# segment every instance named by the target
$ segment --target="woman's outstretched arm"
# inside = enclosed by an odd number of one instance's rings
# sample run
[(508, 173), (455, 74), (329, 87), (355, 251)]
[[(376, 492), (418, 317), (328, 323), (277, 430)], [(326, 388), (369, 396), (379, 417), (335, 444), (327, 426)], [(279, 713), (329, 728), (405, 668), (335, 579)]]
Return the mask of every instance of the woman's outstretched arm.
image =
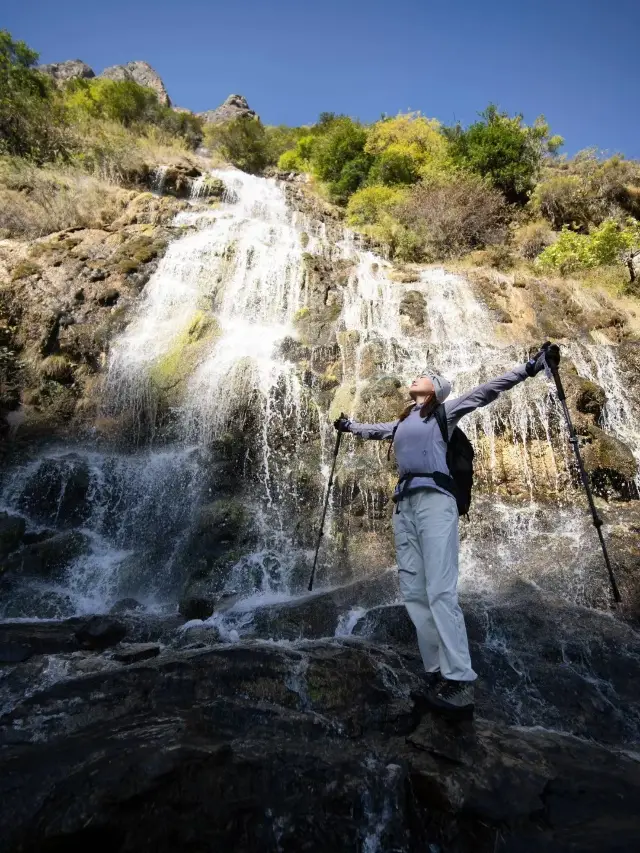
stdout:
[(480, 385), (458, 398), (444, 402), (450, 434), (461, 418), (465, 415), (496, 400), (501, 393), (508, 390), (530, 377), (525, 365), (521, 365), (494, 379)]
[(396, 420), (391, 422), (366, 424), (353, 421), (348, 421), (348, 431), (354, 435), (369, 440), (380, 440), (391, 439), (394, 430), (400, 420)]

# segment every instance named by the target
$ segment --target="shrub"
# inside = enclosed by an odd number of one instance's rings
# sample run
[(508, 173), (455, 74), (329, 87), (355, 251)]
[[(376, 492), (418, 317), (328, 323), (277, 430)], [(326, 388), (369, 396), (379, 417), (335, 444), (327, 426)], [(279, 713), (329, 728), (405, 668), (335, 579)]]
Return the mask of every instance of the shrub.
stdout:
[(316, 176), (327, 183), (331, 197), (336, 201), (346, 203), (348, 197), (364, 184), (373, 160), (372, 156), (364, 151), (368, 133), (361, 124), (347, 117), (325, 119), (322, 131), (309, 145), (311, 167)]
[(61, 100), (52, 82), (33, 68), (39, 56), (22, 41), (14, 42), (7, 30), (0, 30), (0, 153), (22, 156), (41, 162), (63, 156), (66, 151), (65, 118)]
[(534, 212), (548, 220), (554, 229), (559, 230), (566, 225), (571, 227), (575, 230), (586, 230), (594, 215), (593, 200), (589, 195), (588, 189), (583, 180), (577, 175), (557, 175), (550, 178), (538, 184), (533, 192), (531, 201)]
[(304, 171), (304, 166), (300, 159), (296, 149), (290, 149), (281, 154), (277, 162), (278, 168), (283, 171), (290, 172), (300, 172)]
[(99, 78), (73, 80), (66, 84), (64, 95), (65, 104), (69, 112), (76, 122), (86, 123), (87, 118), (120, 124), (128, 128), (136, 128), (139, 133), (144, 133), (147, 126), (154, 126), (173, 136), (182, 138), (190, 149), (196, 148), (203, 139), (202, 120), (188, 112), (177, 112), (160, 104), (155, 91), (131, 81), (117, 81)]
[(377, 156), (369, 172), (368, 182), (372, 184), (383, 184), (389, 186), (415, 183), (419, 178), (419, 171), (417, 163), (409, 154), (394, 150), (388, 150)]
[(525, 203), (538, 177), (545, 153), (554, 152), (564, 143), (561, 137), (549, 137), (549, 128), (543, 117), (539, 117), (531, 127), (524, 125), (522, 115), (511, 117), (497, 109), (494, 105), (490, 105), (481, 115), (481, 119), (465, 130), (459, 125), (446, 131), (451, 143), (451, 150), (454, 161), (464, 168), (490, 179), (494, 186), (502, 191), (509, 202)]
[(265, 127), (267, 158), (269, 164), (274, 164), (278, 163), (279, 159), (283, 154), (288, 153), (294, 149), (300, 137), (304, 136), (308, 134), (308, 128), (302, 127), (290, 127), (283, 125), (277, 126), (269, 126)]
[(625, 227), (621, 227), (614, 219), (607, 220), (587, 235), (574, 232), (565, 226), (554, 244), (545, 249), (537, 259), (538, 266), (544, 270), (557, 270), (564, 275), (583, 269), (590, 269), (601, 266), (626, 263), (629, 269), (631, 280), (635, 278), (633, 267), (634, 257), (640, 248), (640, 223), (636, 220), (629, 218)]
[(406, 196), (406, 191), (401, 189), (378, 185), (365, 187), (353, 194), (349, 200), (347, 207), (347, 222), (358, 229), (364, 226), (379, 224), (383, 215), (393, 213)]
[(554, 235), (545, 221), (534, 221), (523, 226), (516, 231), (514, 237), (514, 243), (518, 252), (522, 258), (529, 260), (533, 260), (546, 248), (553, 243)]
[(405, 184), (414, 183), (420, 177), (439, 177), (450, 172), (452, 168), (448, 142), (442, 133), (440, 124), (417, 113), (405, 113), (392, 118), (382, 120), (371, 127), (367, 136), (366, 151), (376, 158), (372, 170), (370, 181), (391, 184)]
[(412, 189), (405, 203), (398, 208), (399, 222), (419, 236), (424, 254), (435, 260), (459, 256), (474, 249), (503, 242), (507, 235), (511, 212), (500, 192), (475, 176), (463, 176), (452, 182), (441, 184), (420, 184)]
[(210, 124), (205, 126), (204, 133), (206, 144), (213, 150), (218, 152), (227, 160), (240, 169), (252, 173), (259, 173), (268, 163), (268, 151), (267, 140), (264, 127), (258, 118), (242, 116), (222, 124)]
[(105, 221), (113, 221), (121, 211), (119, 201), (121, 193), (118, 189), (70, 167), (39, 168), (18, 158), (0, 160), (0, 229), (6, 229), (9, 236), (31, 238), (38, 237), (72, 227), (102, 227)]

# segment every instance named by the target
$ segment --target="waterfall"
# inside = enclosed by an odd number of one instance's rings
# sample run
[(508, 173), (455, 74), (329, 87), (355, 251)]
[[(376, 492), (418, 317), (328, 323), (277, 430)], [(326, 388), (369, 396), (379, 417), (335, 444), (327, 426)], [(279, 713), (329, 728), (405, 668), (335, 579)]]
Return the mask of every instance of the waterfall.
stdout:
[[(58, 577), (24, 587), (58, 595), (60, 615), (109, 609), (118, 598), (132, 595), (149, 607), (173, 607), (184, 579), (180, 555), (203, 502), (219, 492), (217, 461), (228, 436), (246, 445), (236, 488), (252, 517), (251, 543), (230, 570), (225, 587), (243, 595), (285, 596), (301, 589), (301, 579), (309, 564), (309, 535), (302, 545), (295, 532), (305, 518), (317, 515), (329, 471), (331, 443), (331, 400), (307, 369), (320, 345), (301, 358), (290, 353), (298, 337), (296, 321), (313, 300), (304, 259), (314, 256), (343, 265), (349, 274), (335, 290), (338, 308), (332, 318), (340, 343), (341, 397), (351, 416), (368, 410), (372, 378), (387, 376), (404, 386), (427, 367), (451, 378), (454, 396), (526, 360), (524, 348), (500, 343), (493, 318), (464, 278), (436, 268), (421, 270), (412, 283), (395, 282), (389, 262), (360, 246), (351, 232), (330, 234), (326, 225), (290, 208), (281, 184), (232, 170), (216, 170), (211, 174), (225, 183), (226, 195), (219, 207), (203, 210), (195, 203), (174, 222), (190, 230), (171, 244), (145, 289), (132, 322), (112, 344), (103, 390), (105, 415), (128, 418), (138, 446), (125, 453), (85, 447), (53, 448), (11, 471), (0, 495), (1, 507), (25, 515), (33, 541), (46, 528), (75, 530), (85, 537), (85, 546)], [(462, 586), (492, 592), (517, 579), (550, 586), (573, 601), (588, 601), (585, 589), (594, 583), (581, 562), (590, 528), (581, 507), (566, 504), (570, 455), (550, 384), (543, 377), (519, 385), (497, 403), (468, 417), (462, 424), (476, 446), (479, 475), (484, 490), (492, 493), (489, 522), (483, 517), (462, 540)], [(570, 351), (579, 372), (607, 389), (603, 427), (630, 445), (640, 463), (639, 417), (625, 391), (613, 345), (588, 341)], [(327, 532), (348, 512), (338, 507), (339, 488), (361, 490), (366, 530), (377, 531), (391, 475), (383, 473), (387, 446), (375, 442), (356, 450), (353, 441), (344, 450), (344, 467), (354, 472), (349, 486), (335, 486)], [(507, 463), (524, 486), (514, 499), (499, 493)], [(541, 490), (560, 503), (553, 519), (535, 497)], [(313, 481), (308, 491), (301, 489), (299, 474), (304, 465)], [(328, 561), (327, 583), (343, 577)], [(82, 497), (82, 511), (73, 508), (70, 494)], [(193, 186), (196, 201), (205, 180)]]

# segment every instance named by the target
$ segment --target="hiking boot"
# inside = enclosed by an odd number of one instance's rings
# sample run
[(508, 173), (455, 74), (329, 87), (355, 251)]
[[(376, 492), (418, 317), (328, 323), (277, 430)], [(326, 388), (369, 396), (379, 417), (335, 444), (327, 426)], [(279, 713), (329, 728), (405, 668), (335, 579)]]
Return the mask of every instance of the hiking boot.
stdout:
[(474, 708), (474, 686), (472, 681), (457, 681), (442, 679), (440, 683), (430, 692), (428, 698), (429, 702), (434, 709), (454, 715), (472, 715)]
[(440, 685), (443, 680), (440, 670), (433, 672), (426, 672), (425, 675), (426, 686), (428, 691), (433, 691), (437, 689)]

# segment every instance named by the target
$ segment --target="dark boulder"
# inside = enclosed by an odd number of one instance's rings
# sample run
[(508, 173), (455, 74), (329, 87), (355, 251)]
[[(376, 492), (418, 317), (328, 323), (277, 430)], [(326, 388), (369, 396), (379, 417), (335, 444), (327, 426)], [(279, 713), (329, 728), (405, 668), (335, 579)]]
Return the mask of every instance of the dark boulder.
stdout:
[(477, 719), (473, 725), (449, 722), (424, 712), (424, 683), (402, 655), (361, 641), (307, 643), (299, 648), (254, 643), (178, 651), (127, 667), (109, 668), (60, 681), (22, 699), (0, 722), (0, 832), (7, 852), (85, 848), (88, 843), (103, 849), (172, 852), (177, 849), (206, 850), (263, 851), (450, 850), (459, 853), (543, 853), (595, 853), (634, 850), (639, 834), (640, 764), (627, 753), (566, 735)]
[(90, 509), (88, 498), (91, 485), (91, 473), (87, 461), (77, 454), (69, 453), (59, 456), (44, 457), (36, 468), (26, 477), (20, 494), (19, 505), (21, 510), (43, 524), (70, 525), (81, 524), (88, 516)]
[(26, 525), (23, 517), (11, 515), (5, 512), (0, 512), (0, 559), (2, 559), (18, 547), (23, 539)]
[(115, 615), (139, 611), (144, 609), (143, 605), (134, 598), (130, 597), (118, 600), (110, 609), (110, 615)]
[(158, 656), (160, 652), (160, 647), (156, 644), (150, 643), (125, 644), (112, 654), (112, 659), (120, 663), (127, 665), (151, 659)]
[(81, 647), (96, 650), (102, 650), (118, 644), (127, 634), (127, 627), (124, 623), (112, 618), (103, 616), (92, 616), (77, 627), (74, 634)]
[(25, 546), (11, 554), (0, 566), (0, 572), (5, 571), (8, 575), (35, 576), (53, 579), (59, 578), (73, 561), (88, 551), (90, 547), (90, 540), (85, 534), (75, 531), (67, 531)]

